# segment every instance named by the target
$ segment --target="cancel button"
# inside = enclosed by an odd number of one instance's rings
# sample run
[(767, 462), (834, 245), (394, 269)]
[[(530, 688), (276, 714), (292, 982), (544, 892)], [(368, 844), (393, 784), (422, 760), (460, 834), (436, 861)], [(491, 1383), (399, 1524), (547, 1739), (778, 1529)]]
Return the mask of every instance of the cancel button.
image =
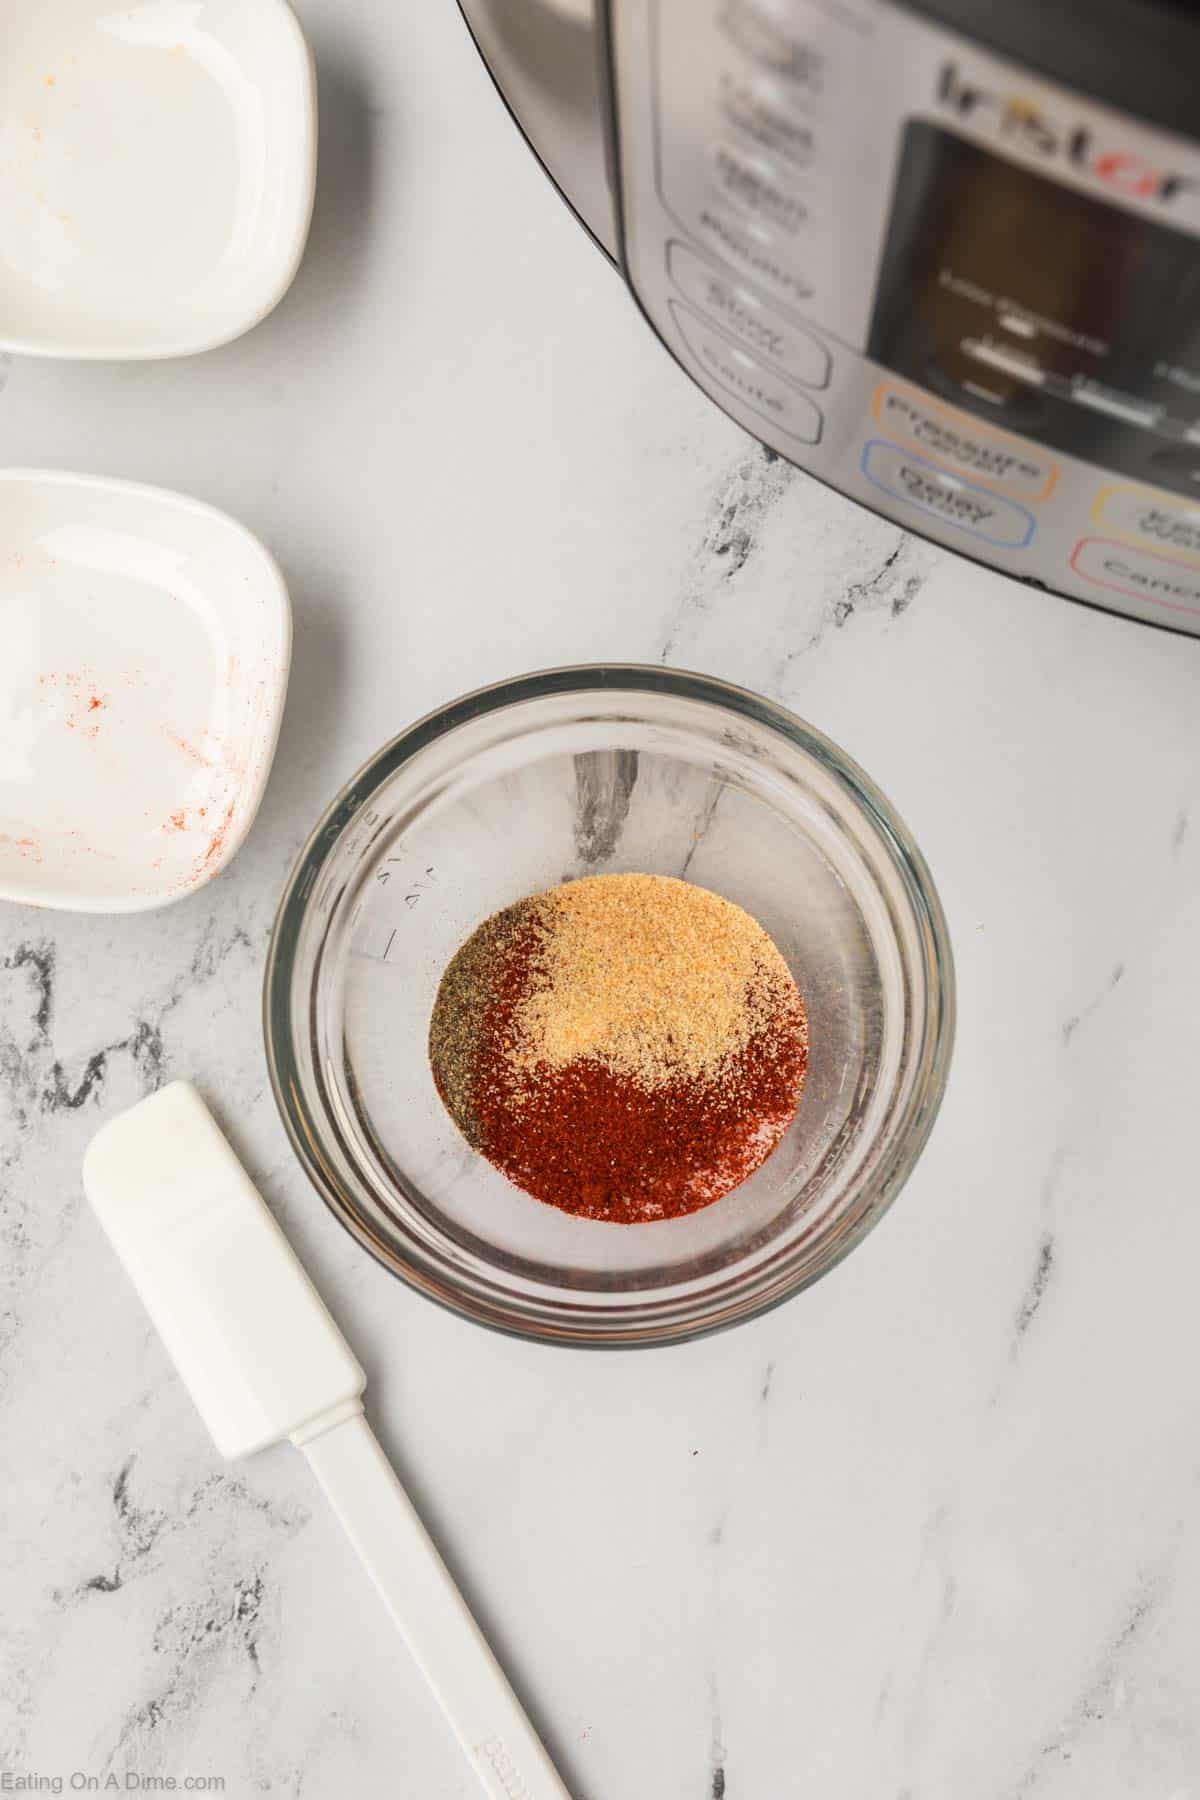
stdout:
[(1078, 544), (1071, 558), (1071, 566), (1078, 574), (1091, 583), (1170, 610), (1200, 614), (1200, 571), (1177, 559), (1152, 555), (1122, 543), (1100, 538), (1086, 538)]

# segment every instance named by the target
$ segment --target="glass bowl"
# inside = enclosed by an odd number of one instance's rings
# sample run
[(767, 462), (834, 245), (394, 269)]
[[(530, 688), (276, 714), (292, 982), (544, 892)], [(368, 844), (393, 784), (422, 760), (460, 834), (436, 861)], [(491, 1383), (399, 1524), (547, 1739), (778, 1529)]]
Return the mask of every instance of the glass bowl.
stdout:
[[(421, 721), (379, 751), (334, 802), (302, 852), (282, 899), (269, 953), (265, 994), (266, 1052), (276, 1097), (295, 1151), (334, 1214), (381, 1263), (422, 1293), (479, 1322), (532, 1338), (582, 1345), (644, 1345), (686, 1338), (743, 1320), (787, 1298), (837, 1264), (881, 1216), (910, 1172), (930, 1132), (944, 1090), (953, 1037), (954, 981), (947, 927), (928, 869), (907, 831), (873, 783), (829, 739), (767, 700), (707, 677), (649, 667), (600, 665), (524, 676), (459, 700)], [(794, 973), (809, 1012), (811, 1066), (797, 1118), (777, 1150), (748, 1182), (712, 1206), (679, 1219), (625, 1226), (577, 1218), (524, 1195), (467, 1147), (435, 1094), (426, 1041), (437, 987), (449, 958), (482, 919), (513, 901), (573, 877), (611, 870), (684, 876), (739, 903), (768, 929)]]

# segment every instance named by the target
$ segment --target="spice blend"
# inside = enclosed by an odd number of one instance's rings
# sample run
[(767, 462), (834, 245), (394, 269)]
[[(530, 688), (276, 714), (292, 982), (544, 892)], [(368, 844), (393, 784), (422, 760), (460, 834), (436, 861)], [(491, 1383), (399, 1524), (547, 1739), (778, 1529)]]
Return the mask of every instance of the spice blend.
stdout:
[(437, 1088), (451, 1116), (472, 1146), (527, 1193), (574, 1214), (623, 1223), (673, 1218), (708, 1205), (742, 1183), (772, 1153), (796, 1114), (808, 1064), (808, 1033), (803, 1001), (784, 960), (767, 933), (741, 907), (683, 880), (629, 873), (584, 878), (520, 902), (484, 922), (451, 960), (441, 983), (430, 1028), (430, 1059)]

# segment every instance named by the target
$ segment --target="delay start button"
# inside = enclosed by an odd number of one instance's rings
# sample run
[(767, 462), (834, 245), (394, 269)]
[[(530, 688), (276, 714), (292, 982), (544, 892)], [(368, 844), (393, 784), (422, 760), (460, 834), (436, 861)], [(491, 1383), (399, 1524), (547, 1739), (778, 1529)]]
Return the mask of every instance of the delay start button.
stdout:
[(928, 397), (890, 382), (881, 383), (872, 402), (875, 420), (892, 438), (907, 442), (955, 472), (962, 472), (1019, 500), (1035, 502), (1048, 496), (1057, 480), (1058, 466), (1041, 452), (1039, 447), (1007, 434), (988, 430), (968, 415), (943, 406)]
[(826, 348), (811, 334), (778, 317), (751, 288), (712, 265), (676, 239), (668, 247), (668, 269), (680, 293), (716, 323), (723, 326), (749, 348), (803, 384), (818, 390), (828, 386), (832, 361)]
[(993, 545), (1009, 548), (1023, 548), (1033, 536), (1035, 521), (1032, 513), (995, 493), (965, 481), (890, 442), (876, 439), (866, 444), (861, 463), (862, 472), (877, 488)]
[(1176, 559), (1153, 555), (1116, 541), (1092, 537), (1079, 541), (1070, 559), (1071, 567), (1086, 580), (1095, 585), (1117, 591), (1145, 602), (1179, 612), (1200, 614), (1200, 570)]

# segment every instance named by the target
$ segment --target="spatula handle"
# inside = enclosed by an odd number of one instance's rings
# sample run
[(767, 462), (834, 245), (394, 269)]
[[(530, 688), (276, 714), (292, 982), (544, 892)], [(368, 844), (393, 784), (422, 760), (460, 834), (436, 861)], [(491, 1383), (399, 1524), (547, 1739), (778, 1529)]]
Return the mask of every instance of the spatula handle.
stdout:
[(361, 1411), (300, 1445), (472, 1764), (490, 1800), (571, 1800), (566, 1790)]

